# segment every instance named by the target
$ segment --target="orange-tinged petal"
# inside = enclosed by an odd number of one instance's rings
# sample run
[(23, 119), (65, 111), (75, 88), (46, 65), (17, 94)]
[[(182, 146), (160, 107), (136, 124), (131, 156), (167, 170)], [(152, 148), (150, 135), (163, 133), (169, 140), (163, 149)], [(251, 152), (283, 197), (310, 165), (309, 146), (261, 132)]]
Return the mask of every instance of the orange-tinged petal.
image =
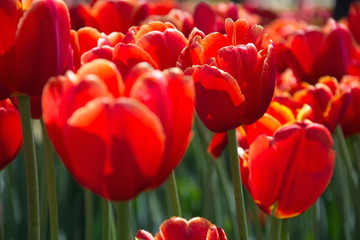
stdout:
[(105, 59), (111, 61), (113, 60), (113, 53), (114, 49), (112, 47), (106, 46), (102, 46), (104, 47), (95, 47), (91, 49), (83, 54), (82, 55), (80, 59), (81, 64), (84, 64), (92, 61), (96, 59)]
[(98, 39), (101, 37), (101, 33), (96, 30), (96, 29), (89, 27), (84, 27), (86, 28), (82, 28), (77, 31), (71, 30), (71, 40), (70, 38), (72, 48), (73, 50), (73, 54), (75, 69), (77, 69), (80, 67), (81, 63), (80, 59), (82, 54), (97, 46)]
[(107, 86), (109, 92), (112, 93), (115, 98), (122, 96), (124, 91), (124, 84), (122, 80), (122, 78), (115, 65), (111, 62), (104, 59), (97, 59), (89, 63), (84, 65), (78, 70), (77, 75), (78, 78), (82, 78), (86, 77), (86, 75), (90, 74), (94, 74), (98, 76)]
[(91, 27), (85, 27), (83, 28), (82, 28), (77, 31), (78, 39), (79, 43), (80, 55), (96, 46), (98, 41), (101, 37), (102, 36), (100, 32), (96, 29)]
[(296, 118), (290, 108), (284, 105), (277, 101), (272, 101), (269, 106), (268, 110), (267, 111), (268, 114), (276, 119), (279, 123), (283, 125), (283, 124), (295, 122)]
[(231, 41), (226, 37), (223, 35), (219, 33), (212, 33), (203, 38), (201, 42), (201, 46), (203, 47), (203, 51), (201, 55), (200, 56), (200, 64), (205, 64), (207, 60), (213, 57), (217, 57), (218, 52), (221, 48), (226, 46), (231, 45)]
[(146, 34), (141, 37), (136, 43), (140, 47), (150, 54), (152, 58), (156, 63), (159, 69), (163, 70), (164, 69), (177, 66), (175, 65), (181, 52), (184, 49), (188, 42), (184, 35), (178, 30), (169, 28), (162, 33), (157, 31), (153, 31)]
[(166, 29), (176, 29), (175, 26), (168, 22), (152, 21), (148, 23), (141, 26), (139, 30), (136, 33), (135, 38), (138, 39), (139, 39), (146, 34), (154, 31), (165, 32)]
[(246, 132), (246, 138), (248, 143), (251, 144), (259, 135), (264, 134), (268, 136), (273, 136), (273, 135), (276, 131), (278, 129), (282, 126), (280, 122), (274, 117), (269, 114), (265, 113), (264, 116), (263, 116), (254, 123), (249, 125), (243, 126), (243, 127)]
[(245, 42), (245, 38), (249, 29), (249, 24), (245, 19), (241, 19), (235, 22), (232, 20), (233, 19), (227, 18), (225, 22), (225, 27), (228, 38), (230, 39), (233, 45), (243, 44), (247, 44)]

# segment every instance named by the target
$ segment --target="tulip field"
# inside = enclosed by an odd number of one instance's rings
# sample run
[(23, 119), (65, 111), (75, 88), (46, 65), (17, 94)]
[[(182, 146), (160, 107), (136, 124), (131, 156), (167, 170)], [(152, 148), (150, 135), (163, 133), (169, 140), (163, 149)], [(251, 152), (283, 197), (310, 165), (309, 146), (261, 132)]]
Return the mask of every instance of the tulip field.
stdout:
[(0, 0), (0, 240), (116, 240), (317, 240), (360, 239), (360, 1), (339, 1), (326, 7), (314, 1), (294, 1), (290, 7), (267, 8), (258, 1), (224, 1), (106, 0), (72, 1), (54, 0)]

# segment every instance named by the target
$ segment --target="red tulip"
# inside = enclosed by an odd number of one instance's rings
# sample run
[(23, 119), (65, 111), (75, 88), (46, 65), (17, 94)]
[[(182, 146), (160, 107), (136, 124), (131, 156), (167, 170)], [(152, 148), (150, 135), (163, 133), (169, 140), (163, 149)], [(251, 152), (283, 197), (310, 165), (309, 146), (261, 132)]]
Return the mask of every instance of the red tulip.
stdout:
[(360, 77), (358, 76), (344, 76), (340, 84), (341, 86), (345, 86), (349, 88), (350, 88), (351, 94), (351, 100), (348, 108), (347, 108), (341, 121), (341, 126), (343, 131), (345, 135), (351, 135), (360, 133), (360, 126), (359, 122), (360, 116), (359, 106), (360, 102)]
[(7, 165), (15, 158), (19, 151), (21, 147), (22, 143), (22, 132), (21, 127), (20, 116), (18, 111), (8, 99), (0, 101), (0, 170), (4, 168)]
[(358, 54), (355, 48), (351, 34), (343, 25), (337, 23), (333, 20), (329, 20), (328, 24), (322, 29), (311, 27), (303, 31), (299, 31), (287, 41), (287, 50), (285, 58), (289, 66), (293, 71), (299, 82), (304, 81), (314, 84), (317, 82), (320, 77), (328, 75), (339, 79), (348, 72), (352, 59)]
[(137, 234), (136, 239), (141, 240), (227, 240), (227, 237), (225, 233), (222, 229), (217, 227), (207, 220), (208, 219), (198, 217), (190, 219), (189, 221), (179, 217), (173, 217), (161, 223), (160, 230), (156, 235), (155, 238), (151, 234), (144, 230), (140, 230)]
[(106, 60), (99, 59), (83, 65), (75, 75), (71, 73), (51, 79), (44, 89), (43, 98), (44, 121), (50, 137), (56, 149), (64, 163), (77, 181), (83, 186), (108, 199), (115, 200), (127, 200), (134, 197), (144, 190), (156, 187), (163, 183), (180, 161), (190, 141), (193, 112), (193, 87), (190, 81), (185, 79), (180, 69), (171, 69), (163, 71), (154, 70), (148, 65), (136, 66), (129, 78), (123, 83), (121, 76), (114, 64)]
[(169, 22), (172, 24), (186, 36), (190, 36), (189, 35), (192, 30), (194, 26), (193, 19), (191, 14), (185, 11), (183, 11), (179, 9), (174, 8), (166, 15), (152, 15), (148, 17), (147, 17), (146, 21), (149, 22), (154, 21), (158, 21), (165, 22), (163, 23)]
[(113, 32), (119, 32), (126, 33), (129, 28), (136, 25), (139, 25), (141, 20), (145, 19), (149, 15), (148, 10), (149, 11), (147, 3), (139, 1), (119, 0), (100, 0), (98, 1), (93, 1), (93, 5), (91, 9), (91, 14), (93, 17), (95, 26), (100, 32), (104, 32), (105, 34), (109, 34)]
[[(0, 85), (5, 86), (9, 94), (25, 94), (30, 96), (34, 99), (40, 99), (43, 88), (49, 77), (63, 73), (68, 69), (72, 68), (72, 60), (70, 44), (70, 23), (68, 10), (63, 1), (57, 0), (39, 0), (33, 2), (24, 13), (20, 20), (15, 13), (15, 17), (11, 18), (11, 23), (7, 22), (9, 29), (4, 35), (0, 34), (0, 43), (5, 39), (9, 39), (2, 54), (0, 49)], [(16, 0), (10, 0), (6, 6), (10, 13), (18, 11), (16, 6), (21, 6), (20, 2)], [(41, 108), (32, 101), (32, 110), (33, 116), (40, 117), (42, 113), (34, 111)], [(13, 22), (14, 18), (17, 20), (14, 29)]]
[(75, 30), (79, 30), (80, 28), (87, 27), (92, 27), (94, 26), (93, 19), (90, 12), (90, 6), (86, 3), (83, 3), (75, 5), (69, 7), (69, 11), (71, 22), (71, 29)]
[(212, 5), (205, 2), (199, 2), (196, 6), (194, 12), (194, 26), (202, 31), (206, 34), (209, 34), (215, 32), (225, 33), (225, 19), (229, 18), (235, 21), (239, 19), (243, 19), (249, 22), (249, 25), (252, 26), (260, 22), (260, 18), (258, 15), (254, 15), (247, 11), (247, 9), (241, 5), (236, 4), (232, 2), (220, 2), (216, 4)]
[(226, 25), (227, 36), (219, 33), (212, 33), (202, 38), (198, 34), (193, 35), (187, 48), (184, 49), (182, 54), (179, 59), (179, 66), (185, 69), (188, 67), (187, 73), (191, 74), (194, 80), (196, 92), (196, 109), (199, 116), (203, 122), (211, 131), (218, 132), (223, 132), (239, 126), (253, 123), (264, 114), (272, 98), (275, 84), (275, 58), (273, 45), (262, 32), (263, 28), (257, 25), (250, 28), (248, 24), (245, 20), (239, 20), (235, 22), (227, 18)]
[(188, 42), (184, 35), (171, 24), (169, 23), (165, 23), (154, 21), (137, 28), (133, 27), (125, 36), (123, 43), (120, 43), (115, 46), (113, 57), (113, 62), (117, 65), (124, 78), (130, 69), (139, 62), (147, 62), (152, 66), (157, 69), (163, 70), (171, 67), (175, 67), (179, 55)]
[(358, 44), (360, 44), (360, 27), (359, 23), (360, 19), (360, 4), (359, 2), (355, 2), (353, 3), (352, 3), (349, 10), (348, 19), (349, 30), (350, 30)]
[(97, 43), (100, 37), (102, 36), (100, 32), (93, 28), (89, 27), (85, 27), (76, 31), (72, 30), (71, 31), (71, 36), (70, 40), (73, 52), (73, 56), (74, 68), (77, 70), (81, 65), (81, 58), (82, 54), (92, 49), (97, 46)]
[(344, 86), (340, 87), (336, 79), (331, 77), (323, 77), (319, 79), (319, 82), (315, 86), (309, 85), (304, 89), (296, 92), (294, 95), (294, 100), (300, 102), (310, 105), (313, 110), (314, 116), (313, 121), (324, 125), (328, 128), (330, 132), (333, 132), (342, 119), (350, 103), (351, 99), (350, 89)]
[(304, 122), (289, 125), (278, 129), (271, 139), (265, 135), (260, 136), (251, 144), (247, 158), (247, 164), (249, 173), (247, 182), (250, 193), (256, 203), (267, 213), (279, 218), (287, 218), (296, 216), (307, 210), (319, 197), (323, 192), (328, 184), (334, 171), (335, 153), (332, 149), (333, 141), (329, 132), (323, 125)]

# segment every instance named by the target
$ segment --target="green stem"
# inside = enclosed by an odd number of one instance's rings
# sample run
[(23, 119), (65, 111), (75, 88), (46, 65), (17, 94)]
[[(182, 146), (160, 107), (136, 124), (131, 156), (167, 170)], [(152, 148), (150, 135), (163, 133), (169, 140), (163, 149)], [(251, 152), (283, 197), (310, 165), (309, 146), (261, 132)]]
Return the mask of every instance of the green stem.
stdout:
[(250, 210), (253, 216), (253, 220), (254, 219), (252, 222), (253, 226), (254, 224), (255, 236), (257, 240), (261, 240), (264, 239), (263, 235), (263, 231), (261, 226), (258, 213), (258, 209), (256, 203), (253, 201), (252, 201), (248, 204), (250, 204)]
[[(230, 180), (229, 180), (224, 168), (223, 162), (219, 159), (220, 160), (215, 160), (211, 159), (212, 161), (216, 161), (215, 164), (218, 176), (220, 181), (221, 187), (223, 189), (223, 193), (225, 198), (226, 204), (228, 206), (229, 214), (231, 218), (232, 222), (236, 222), (236, 217), (234, 213), (235, 211), (233, 210), (234, 208), (233, 196), (232, 196)], [(231, 227), (234, 231), (235, 240), (239, 238), (239, 231), (237, 231), (235, 226)]]
[(121, 240), (130, 240), (130, 232), (129, 205), (130, 204), (129, 201), (121, 201), (114, 204), (116, 204), (116, 205), (118, 221), (118, 239)]
[(40, 225), (39, 202), (39, 191), (38, 187), (37, 166), (35, 150), (35, 145), (33, 136), (33, 132), (31, 122), (30, 101), (28, 96), (18, 96), (18, 104), (21, 117), (21, 121), (23, 134), (24, 150), (25, 157), (26, 179), (27, 190), (28, 212), (28, 238), (32, 240), (36, 240), (40, 239)]
[[(345, 159), (344, 159), (341, 141), (337, 135), (339, 131), (337, 127), (336, 131), (336, 138), (334, 138), (336, 152), (341, 153), (337, 157), (335, 164), (334, 179), (337, 183), (336, 187), (341, 191), (339, 204), (342, 209), (341, 210), (343, 223), (342, 223), (345, 239), (347, 240), (351, 239), (352, 231), (352, 227), (351, 223), (353, 218), (352, 203), (350, 198), (351, 194), (350, 193), (350, 186), (351, 180), (349, 183), (349, 178), (345, 164)], [(337, 192), (334, 194), (338, 194)]]
[(318, 239), (322, 239), (320, 237), (321, 224), (320, 219), (320, 202), (319, 198), (313, 205), (311, 209), (312, 223), (312, 230), (313, 238), (314, 240)]
[(55, 170), (54, 163), (53, 150), (52, 145), (48, 136), (43, 122), (42, 121), (43, 133), (43, 138), (45, 150), (45, 164), (46, 180), (48, 199), (49, 208), (50, 226), (50, 230), (51, 240), (57, 240), (59, 235), (58, 224), (58, 218), (57, 195), (56, 191)]
[(357, 167), (358, 175), (359, 177), (360, 175), (360, 135), (356, 135), (358, 136), (353, 136), (351, 140), (353, 147), (354, 151), (354, 155)]
[(288, 222), (290, 220), (286, 219), (284, 219), (282, 220), (281, 235), (281, 240), (289, 240)]
[(271, 220), (270, 236), (270, 240), (279, 240), (281, 239), (282, 229), (282, 219), (278, 219), (274, 217), (272, 217)]
[(237, 212), (238, 228), (240, 235), (241, 240), (248, 240), (248, 235), (246, 218), (244, 198), (242, 183), (239, 162), (237, 148), (236, 129), (228, 130), (228, 147), (230, 156), (231, 166), (232, 177), (235, 197), (236, 211)]
[(3, 233), (3, 229), (2, 231), (3, 227), (1, 222), (0, 225), (0, 240), (3, 240), (4, 238)]
[(109, 225), (110, 219), (110, 202), (105, 199), (100, 200), (102, 201), (102, 238), (100, 239), (106, 240), (110, 240), (110, 223)]
[(168, 190), (170, 199), (170, 202), (173, 210), (174, 216), (176, 216), (180, 217), (181, 215), (181, 209), (180, 204), (177, 187), (175, 175), (175, 174), (174, 170), (169, 177), (167, 185)]
[(354, 178), (353, 169), (354, 169), (352, 163), (349, 150), (347, 146), (345, 138), (340, 124), (339, 123), (335, 130), (335, 134), (339, 142), (340, 149), (340, 153), (342, 157), (343, 161), (345, 161), (345, 163), (346, 169), (348, 173), (348, 177), (351, 182), (352, 185), (353, 183), (353, 186), (357, 186), (356, 182)]
[(93, 215), (94, 217), (93, 208), (93, 197), (92, 193), (88, 190), (85, 189), (84, 191), (85, 211), (85, 238), (86, 240), (90, 240), (93, 239)]

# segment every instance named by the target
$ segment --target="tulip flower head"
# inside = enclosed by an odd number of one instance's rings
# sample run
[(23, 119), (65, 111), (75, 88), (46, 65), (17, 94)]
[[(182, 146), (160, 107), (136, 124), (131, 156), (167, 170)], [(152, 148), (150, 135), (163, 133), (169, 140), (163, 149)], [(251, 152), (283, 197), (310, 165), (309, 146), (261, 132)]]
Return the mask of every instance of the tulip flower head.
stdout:
[(4, 47), (0, 47), (0, 99), (6, 98), (11, 95), (24, 94), (31, 97), (31, 106), (32, 116), (36, 118), (41, 117), (41, 112), (35, 110), (40, 109), (40, 102), (42, 91), (45, 84), (51, 76), (65, 73), (66, 69), (73, 69), (72, 54), (70, 43), (70, 21), (67, 7), (63, 1), (59, 0), (48, 0), (26, 1), (11, 0), (0, 3), (0, 20), (4, 17), (6, 22), (5, 33), (0, 35), (0, 42), (5, 42)]
[(222, 229), (215, 226), (211, 222), (204, 218), (197, 217), (193, 218), (188, 221), (182, 218), (178, 217), (172, 217), (162, 223), (160, 227), (160, 231), (156, 234), (154, 239), (152, 234), (144, 230), (139, 230), (136, 237), (137, 240), (227, 240), (226, 234)]
[(322, 125), (314, 123), (304, 122), (299, 122), (282, 127), (275, 132), (274, 136), (270, 138), (265, 135), (261, 135), (251, 144), (248, 154), (244, 154), (242, 158), (246, 161), (246, 165), (248, 169), (248, 178), (246, 184), (254, 200), (262, 210), (278, 218), (288, 218), (297, 216), (307, 210), (320, 196), (324, 191), (330, 181), (334, 169), (335, 157), (335, 151), (332, 150), (333, 142), (332, 138), (328, 130)]
[(163, 71), (155, 70), (147, 64), (141, 64), (135, 67), (124, 82), (118, 70), (112, 62), (102, 59), (98, 59), (83, 65), (75, 74), (69, 71), (66, 75), (52, 78), (44, 89), (43, 100), (44, 121), (50, 137), (59, 155), (70, 172), (81, 185), (110, 200), (128, 200), (136, 196), (144, 190), (156, 187), (163, 183), (180, 161), (190, 141), (193, 112), (193, 85), (184, 75), (180, 69), (170, 69)]
[(15, 158), (19, 151), (22, 145), (22, 132), (21, 128), (20, 115), (17, 109), (13, 105), (9, 99), (0, 101), (0, 170), (6, 166)]
[(344, 76), (340, 83), (341, 86), (345, 86), (351, 89), (351, 99), (349, 105), (349, 106), (344, 114), (342, 121), (341, 119), (341, 123), (342, 131), (343, 129), (345, 135), (354, 135), (360, 133), (360, 126), (358, 122), (360, 118), (360, 112), (358, 111), (360, 102), (360, 77), (358, 76), (351, 76), (345, 75), (347, 76)]
[(256, 25), (251, 28), (246, 20), (239, 20), (234, 23), (231, 19), (227, 19), (225, 25), (227, 34), (212, 33), (202, 38), (200, 34), (194, 34), (188, 46), (183, 51), (178, 64), (189, 74), (191, 74), (194, 80), (196, 92), (196, 110), (200, 118), (209, 129), (214, 132), (223, 132), (235, 128), (239, 126), (253, 123), (264, 114), (272, 98), (275, 84), (275, 59), (273, 43), (263, 33), (263, 27)]
[(344, 75), (348, 73), (349, 69), (352, 64), (352, 60), (359, 54), (353, 42), (353, 38), (349, 30), (344, 26), (331, 19), (326, 23), (328, 24), (321, 29), (313, 26), (309, 26), (304, 30), (298, 30), (293, 36), (289, 37), (286, 44), (287, 48), (285, 55), (285, 59), (288, 63), (288, 65), (293, 71), (299, 82), (304, 81), (314, 84), (317, 82), (320, 77), (328, 75), (339, 79)]

